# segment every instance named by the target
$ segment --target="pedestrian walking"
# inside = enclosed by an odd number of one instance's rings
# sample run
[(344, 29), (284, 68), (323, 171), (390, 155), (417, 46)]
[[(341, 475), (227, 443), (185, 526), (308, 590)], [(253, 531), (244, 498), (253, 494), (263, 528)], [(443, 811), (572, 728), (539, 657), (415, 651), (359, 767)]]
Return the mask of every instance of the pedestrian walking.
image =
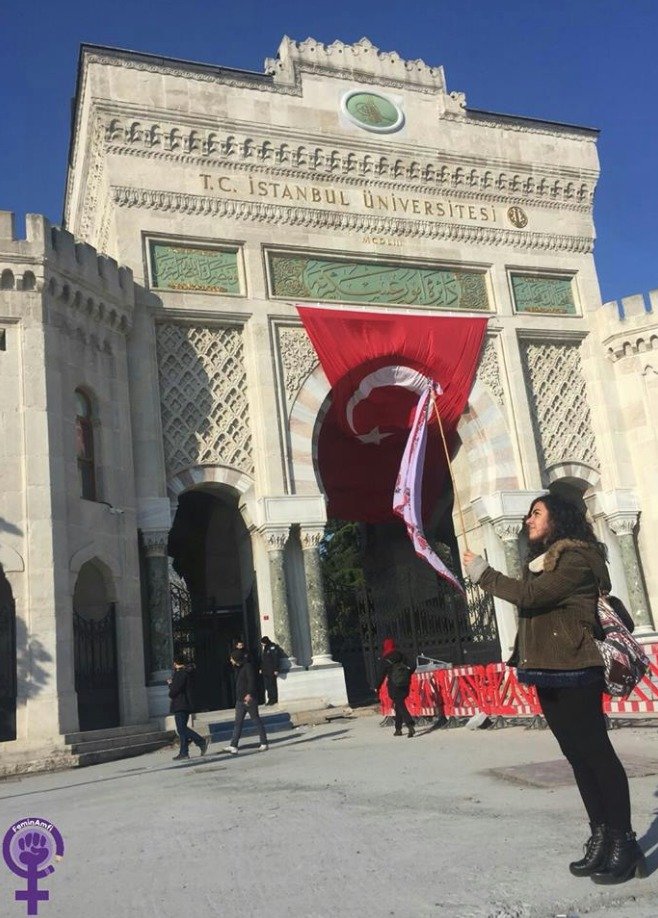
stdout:
[(589, 819), (591, 831), (583, 858), (569, 864), (572, 875), (590, 876), (595, 883), (616, 884), (646, 874), (645, 860), (631, 825), (631, 809), (627, 775), (608, 737), (602, 706), (604, 685), (602, 659), (594, 639), (602, 636), (596, 615), (598, 593), (610, 590), (606, 547), (598, 541), (583, 509), (557, 495), (548, 494), (532, 501), (525, 523), (530, 547), (522, 579), (518, 580), (493, 570), (483, 558), (468, 550), (462, 555), (468, 577), (485, 591), (518, 606), (519, 624), (514, 651), (508, 665), (517, 666), (518, 681), (535, 686), (546, 721), (570, 764)]
[(192, 675), (183, 659), (175, 658), (173, 665), (173, 673), (171, 678), (167, 680), (169, 686), (170, 712), (174, 715), (176, 727), (180, 742), (179, 753), (174, 757), (175, 761), (189, 758), (189, 743), (197, 744), (201, 755), (205, 755), (208, 745), (208, 741), (188, 727), (189, 716), (194, 710), (192, 691)]
[(394, 706), (395, 722), (394, 736), (402, 736), (402, 723), (407, 727), (409, 739), (415, 735), (415, 724), (406, 705), (406, 699), (410, 691), (411, 677), (416, 668), (415, 663), (411, 665), (396, 647), (395, 642), (392, 638), (386, 637), (383, 642), (378, 684), (376, 688), (377, 692), (386, 679), (388, 693)]
[(223, 750), (236, 756), (246, 714), (249, 713), (250, 719), (258, 728), (260, 740), (259, 751), (268, 751), (268, 742), (263, 722), (259, 715), (257, 695), (257, 680), (255, 668), (243, 650), (236, 649), (232, 653), (230, 659), (236, 673), (236, 696), (235, 721), (232, 738), (229, 746)]
[(277, 678), (283, 653), (282, 649), (267, 636), (262, 636), (261, 641), (262, 649), (261, 654), (260, 671), (262, 675), (266, 694), (266, 705), (274, 705), (278, 703), (278, 691)]

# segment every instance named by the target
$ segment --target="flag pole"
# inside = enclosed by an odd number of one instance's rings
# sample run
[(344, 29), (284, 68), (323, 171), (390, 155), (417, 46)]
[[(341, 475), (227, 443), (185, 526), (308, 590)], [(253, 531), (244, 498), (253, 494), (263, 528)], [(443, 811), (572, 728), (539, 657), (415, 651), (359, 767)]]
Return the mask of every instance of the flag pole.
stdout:
[(436, 399), (436, 395), (433, 383), (431, 386), (431, 399), (438, 424), (452, 484), (454, 498), (456, 502), (460, 521), (465, 548), (469, 550), (468, 540), (461, 503), (453, 471), (451, 459), (448, 449), (443, 426)]

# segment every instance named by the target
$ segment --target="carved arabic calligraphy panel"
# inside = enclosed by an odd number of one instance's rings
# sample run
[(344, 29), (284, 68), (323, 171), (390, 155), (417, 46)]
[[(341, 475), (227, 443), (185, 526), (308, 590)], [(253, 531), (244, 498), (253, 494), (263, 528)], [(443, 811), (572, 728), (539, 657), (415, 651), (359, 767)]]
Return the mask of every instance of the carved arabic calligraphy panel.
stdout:
[(269, 252), (271, 296), (289, 299), (349, 303), (388, 304), (412, 305), (455, 310), (486, 311), (490, 309), (484, 275), (480, 273), (363, 261), (341, 261), (280, 252)]
[(512, 274), (511, 279), (516, 313), (540, 313), (560, 315), (577, 315), (577, 310), (574, 298), (571, 279), (522, 274)]
[(241, 289), (237, 250), (227, 250), (186, 246), (176, 246), (160, 242), (150, 241), (151, 265), (151, 282), (153, 287), (181, 290), (195, 290), (219, 293), (227, 295), (241, 295)]

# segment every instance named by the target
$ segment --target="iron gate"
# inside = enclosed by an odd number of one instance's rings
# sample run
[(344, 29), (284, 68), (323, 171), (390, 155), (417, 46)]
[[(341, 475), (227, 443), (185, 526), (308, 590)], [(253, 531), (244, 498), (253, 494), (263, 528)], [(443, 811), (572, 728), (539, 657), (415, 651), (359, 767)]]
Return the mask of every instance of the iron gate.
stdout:
[(385, 636), (394, 638), (399, 649), (411, 659), (419, 655), (450, 662), (454, 665), (487, 663), (500, 660), (500, 647), (493, 598), (467, 580), (465, 586), (465, 596), (439, 581), (438, 595), (426, 600), (401, 605), (381, 600), (375, 601), (368, 592), (348, 592), (327, 597), (333, 656), (344, 665), (348, 694), (351, 702), (356, 703), (372, 696), (372, 687), (376, 685), (381, 645)]
[(193, 692), (193, 703), (197, 711), (215, 710), (233, 707), (235, 703), (234, 678), (233, 670), (229, 660), (233, 640), (243, 635), (249, 648), (255, 639), (249, 632), (249, 625), (254, 616), (254, 593), (250, 593), (243, 605), (226, 607), (220, 606), (212, 599), (190, 595), (184, 584), (171, 580), (170, 590), (174, 652), (176, 656), (182, 656), (194, 673)]
[(16, 624), (15, 607), (9, 583), (0, 570), (0, 742), (10, 741), (16, 739), (17, 660), (16, 655)]
[(118, 726), (120, 721), (118, 687), (118, 669), (116, 635), (116, 614), (113, 602), (104, 618), (97, 620), (87, 619), (75, 612), (73, 617), (74, 633), (75, 687), (77, 694), (80, 731), (96, 730)]

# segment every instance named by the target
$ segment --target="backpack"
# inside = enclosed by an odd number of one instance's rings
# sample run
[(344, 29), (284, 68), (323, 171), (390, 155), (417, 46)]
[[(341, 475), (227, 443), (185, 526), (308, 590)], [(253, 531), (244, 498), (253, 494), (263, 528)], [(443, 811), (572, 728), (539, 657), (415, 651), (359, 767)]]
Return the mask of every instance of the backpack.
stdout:
[[(603, 660), (605, 688), (608, 695), (624, 697), (628, 696), (644, 676), (649, 668), (649, 661), (642, 648), (632, 636), (624, 621), (628, 619), (632, 625), (632, 619), (619, 599), (600, 594), (597, 604), (597, 618), (604, 636), (602, 641), (594, 638)], [(624, 609), (625, 617), (618, 610), (620, 605)]]
[(392, 663), (389, 675), (389, 681), (392, 686), (398, 688), (408, 688), (411, 678), (411, 669), (403, 660), (399, 660)]

